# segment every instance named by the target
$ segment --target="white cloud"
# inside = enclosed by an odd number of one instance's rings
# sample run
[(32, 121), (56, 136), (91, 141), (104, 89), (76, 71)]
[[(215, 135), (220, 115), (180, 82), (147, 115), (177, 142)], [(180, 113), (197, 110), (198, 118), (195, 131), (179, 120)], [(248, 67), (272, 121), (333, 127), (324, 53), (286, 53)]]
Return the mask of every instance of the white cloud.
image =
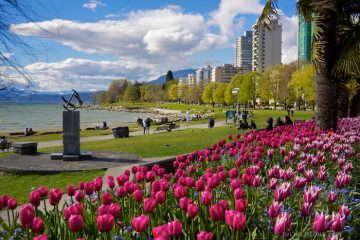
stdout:
[(99, 6), (106, 6), (106, 4), (102, 2), (100, 1), (102, 0), (91, 0), (87, 3), (83, 4), (83, 7), (86, 8), (87, 8), (93, 11), (96, 11), (96, 8)]
[(260, 4), (260, 0), (221, 0), (220, 4), (218, 9), (210, 14), (211, 16), (210, 24), (219, 26), (221, 33), (229, 36), (233, 35), (234, 31), (242, 29), (244, 22), (243, 24), (244, 18), (237, 18), (241, 14), (252, 14), (259, 15), (264, 7)]
[(288, 17), (283, 14), (282, 14), (281, 18), (282, 28), (282, 63), (286, 64), (297, 60), (298, 53), (297, 50), (297, 38), (298, 24), (298, 20), (297, 16), (293, 15), (295, 16)]

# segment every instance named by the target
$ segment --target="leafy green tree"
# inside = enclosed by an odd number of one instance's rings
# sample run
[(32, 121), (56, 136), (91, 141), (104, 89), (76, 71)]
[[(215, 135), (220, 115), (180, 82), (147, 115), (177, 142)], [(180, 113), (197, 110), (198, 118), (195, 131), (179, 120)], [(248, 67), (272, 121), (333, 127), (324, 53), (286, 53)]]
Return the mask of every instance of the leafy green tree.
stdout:
[(123, 99), (126, 101), (130, 101), (134, 103), (134, 102), (139, 100), (140, 98), (140, 88), (138, 83), (136, 82), (133, 84), (129, 84), (129, 85), (126, 89), (124, 93), (124, 95)]
[(254, 109), (255, 109), (256, 99), (258, 95), (257, 86), (257, 81), (259, 78), (259, 73), (255, 72), (251, 72), (245, 75), (240, 88), (240, 93), (243, 98), (244, 101), (251, 101)]
[(215, 89), (213, 93), (213, 99), (216, 104), (223, 104), (225, 103), (224, 94), (228, 84), (224, 83), (220, 83), (215, 85)]
[(241, 86), (244, 76), (240, 74), (235, 74), (225, 90), (224, 97), (225, 102), (229, 105), (237, 103), (238, 97), (238, 96), (233, 94), (232, 92), (234, 88), (241, 88)]
[(293, 90), (293, 92), (295, 95), (299, 107), (303, 99), (306, 99), (307, 102), (314, 104), (315, 96), (315, 89), (314, 72), (314, 68), (312, 64), (308, 64), (303, 66), (301, 70), (295, 71), (292, 75), (291, 80), (288, 84), (289, 88)]
[(146, 85), (146, 92), (145, 90), (144, 100), (148, 102), (163, 102), (166, 96), (165, 92), (162, 87), (161, 85), (155, 84), (149, 84), (151, 85)]
[[(307, 22), (314, 21), (314, 31), (312, 43), (312, 61), (314, 65), (316, 74), (316, 96), (315, 100), (316, 110), (316, 119), (317, 127), (325, 130), (337, 128), (337, 113), (339, 88), (343, 82), (351, 78), (359, 78), (360, 74), (360, 39), (359, 16), (359, 2), (351, 0), (298, 0), (297, 5), (298, 12), (302, 15)], [(258, 20), (257, 26), (273, 22), (277, 22), (279, 18), (279, 13), (277, 9), (277, 0), (267, 0), (261, 15)]]
[(180, 101), (179, 96), (178, 92), (179, 94), (179, 88), (178, 84), (173, 84), (169, 87), (168, 91), (168, 95), (170, 100), (175, 101), (181, 102)]
[(215, 103), (214, 100), (214, 90), (216, 86), (216, 84), (212, 82), (208, 83), (210, 84), (207, 84), (204, 90), (201, 98), (204, 103), (211, 103), (214, 108)]
[(107, 93), (107, 101), (111, 103), (121, 100), (123, 94), (128, 86), (128, 82), (127, 79), (121, 79), (119, 80), (113, 80), (110, 84)]

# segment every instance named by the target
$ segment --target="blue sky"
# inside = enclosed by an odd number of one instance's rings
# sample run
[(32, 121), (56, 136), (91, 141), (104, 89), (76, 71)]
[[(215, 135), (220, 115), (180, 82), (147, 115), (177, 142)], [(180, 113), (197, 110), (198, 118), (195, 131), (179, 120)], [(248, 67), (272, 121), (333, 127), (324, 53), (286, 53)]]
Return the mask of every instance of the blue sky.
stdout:
[[(154, 79), (168, 70), (173, 70), (202, 67), (209, 64), (213, 66), (228, 63), (233, 63), (235, 51), (234, 46), (235, 38), (241, 35), (254, 24), (262, 9), (264, 1), (256, 0), (185, 0), (171, 1), (149, 0), (30, 0), (26, 1), (36, 12), (35, 23), (14, 23), (11, 30), (24, 38), (32, 47), (33, 56), (29, 57), (17, 51), (12, 52), (22, 64), (33, 80), (37, 89), (45, 91), (60, 91), (75, 88), (79, 90), (97, 90), (106, 89), (110, 81), (117, 78), (127, 78), (131, 80), (145, 81)], [(296, 60), (296, 43), (297, 21), (295, 15), (295, 0), (281, 0), (278, 7), (284, 15), (282, 19), (283, 31), (283, 64)]]

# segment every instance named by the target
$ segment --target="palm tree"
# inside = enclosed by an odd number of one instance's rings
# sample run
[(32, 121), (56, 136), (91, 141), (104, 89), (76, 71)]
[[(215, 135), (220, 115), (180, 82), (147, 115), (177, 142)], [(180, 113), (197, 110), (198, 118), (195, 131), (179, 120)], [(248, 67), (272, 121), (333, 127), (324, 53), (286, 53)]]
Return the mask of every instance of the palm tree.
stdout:
[[(359, 65), (360, 61), (360, 0), (297, 0), (297, 10), (309, 23), (312, 19), (315, 25), (314, 30), (312, 50), (312, 60), (315, 67), (316, 75), (316, 97), (315, 101), (316, 109), (316, 119), (317, 127), (325, 130), (337, 128), (337, 120), (338, 90), (342, 82), (352, 78), (358, 78), (360, 75)], [(267, 0), (262, 13), (259, 17), (257, 25), (264, 24), (265, 26), (273, 22), (278, 22), (280, 17), (277, 8), (277, 0)]]

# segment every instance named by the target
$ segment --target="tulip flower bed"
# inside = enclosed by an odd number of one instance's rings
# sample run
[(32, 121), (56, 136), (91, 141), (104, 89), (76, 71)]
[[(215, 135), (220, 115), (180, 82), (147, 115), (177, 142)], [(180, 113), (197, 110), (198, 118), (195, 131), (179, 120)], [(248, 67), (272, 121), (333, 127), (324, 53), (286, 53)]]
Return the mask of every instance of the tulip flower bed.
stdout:
[[(16, 200), (5, 195), (0, 198), (0, 208), (7, 208), (9, 219), (1, 222), (3, 230), (0, 234), (0, 238), (9, 239), (16, 235), (17, 239), (196, 239), (201, 240), (224, 239), (347, 239), (356, 235), (353, 229), (354, 222), (353, 213), (358, 211), (359, 203), (354, 191), (356, 183), (352, 178), (353, 165), (358, 164), (360, 135), (360, 119), (344, 119), (339, 122), (339, 130), (326, 132), (315, 129), (315, 122), (309, 122), (283, 127), (279, 127), (272, 131), (247, 132), (242, 136), (229, 136), (219, 141), (210, 148), (195, 151), (187, 156), (178, 156), (174, 163), (175, 173), (167, 174), (165, 170), (156, 165), (150, 169), (143, 166), (134, 167), (115, 177), (110, 176), (104, 182), (101, 176), (90, 182), (80, 182), (78, 187), (67, 186), (68, 204), (58, 206), (63, 194), (60, 189), (52, 189), (40, 188), (30, 193), (30, 203), (22, 206), (18, 215), (11, 211), (16, 208)], [(53, 207), (40, 211), (38, 207), (41, 201), (48, 201)]]

